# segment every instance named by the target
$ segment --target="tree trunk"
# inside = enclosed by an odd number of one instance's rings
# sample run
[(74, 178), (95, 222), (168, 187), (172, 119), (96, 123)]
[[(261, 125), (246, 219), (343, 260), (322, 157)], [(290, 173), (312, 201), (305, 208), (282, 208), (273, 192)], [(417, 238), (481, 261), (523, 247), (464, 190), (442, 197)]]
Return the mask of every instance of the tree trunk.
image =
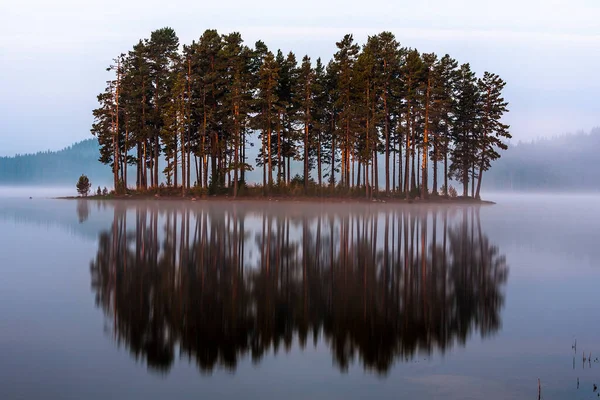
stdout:
[(141, 144), (139, 141), (136, 146), (136, 190), (139, 190), (141, 186)]
[(236, 104), (234, 107), (234, 141), (235, 139), (234, 148), (234, 175), (233, 192), (233, 196), (237, 198), (238, 184), (238, 170), (240, 166), (239, 159), (239, 138), (240, 134), (239, 129), (239, 124), (238, 120), (239, 116), (239, 106)]
[(396, 157), (395, 144), (392, 144), (392, 145), (394, 149), (392, 156), (393, 156), (392, 163), (392, 186), (391, 190), (393, 194), (396, 190)]
[(173, 167), (174, 183), (174, 187), (177, 188), (178, 186), (178, 132), (178, 127), (176, 124), (176, 128), (174, 138), (173, 160)]
[(154, 184), (157, 190), (158, 189), (158, 185), (159, 167), (158, 169), (159, 161), (159, 145), (160, 141), (159, 138), (158, 133), (155, 133), (154, 142)]
[(350, 187), (354, 187), (355, 175), (354, 170), (355, 172), (355, 157), (353, 156), (351, 156), (351, 182)]
[(475, 165), (473, 164), (471, 168), (471, 178), (472, 182), (471, 187), (471, 197), (474, 198), (475, 196)]
[(468, 171), (468, 167), (465, 160), (464, 162), (463, 160), (464, 165), (463, 166), (463, 195), (464, 197), (468, 197), (468, 190), (469, 182)]
[(364, 172), (365, 188), (365, 192), (366, 198), (369, 198), (369, 181), (368, 172), (369, 170), (368, 165), (369, 165), (367, 161), (365, 164), (364, 162)]
[(278, 119), (277, 140), (277, 183), (280, 184), (281, 182), (282, 174), (281, 176), (282, 171), (282, 167), (281, 140), (281, 113), (279, 110), (278, 115)]
[(207, 188), (208, 188), (208, 174), (209, 170), (208, 165), (208, 156), (204, 150), (204, 154), (202, 155), (203, 161), (203, 173), (204, 187)]
[(144, 139), (143, 148), (143, 157), (142, 161), (143, 165), (141, 173), (142, 173), (142, 182), (144, 189), (148, 189), (148, 183), (147, 176), (148, 172), (147, 163), (147, 146), (146, 139)]
[[(181, 170), (182, 178), (182, 197), (185, 197), (186, 191), (186, 185), (187, 181), (186, 179), (187, 167), (185, 139), (185, 128), (181, 126), (181, 132), (180, 136), (181, 140), (181, 160), (182, 172)], [(183, 116), (183, 111), (182, 114)]]
[(199, 165), (198, 160), (198, 158), (196, 154), (194, 154), (195, 169), (196, 177), (196, 185), (201, 188), (202, 187), (201, 170), (201, 165)]
[(410, 150), (411, 134), (411, 126), (410, 119), (411, 121), (410, 110), (410, 101), (408, 104), (406, 122), (406, 130), (405, 147), (406, 145), (405, 152), (405, 160), (404, 183), (404, 190), (406, 198), (408, 199), (410, 190), (409, 187), (409, 181), (410, 175), (409, 177), (410, 165), (410, 154), (411, 148)]
[(335, 187), (335, 138), (332, 138), (331, 158), (330, 171), (330, 185), (332, 189), (332, 191)]
[(240, 143), (241, 153), (242, 158), (241, 160), (242, 166), (241, 175), (241, 179), (245, 184), (245, 168), (244, 168), (246, 160), (245, 147), (245, 133), (243, 133), (241, 139), (241, 145)]
[(479, 171), (479, 175), (477, 184), (477, 188), (475, 196), (476, 199), (480, 199), (480, 194), (482, 179), (483, 172), (483, 168), (484, 167), (480, 166)]
[[(384, 108), (384, 124), (385, 146), (385, 192), (389, 197), (390, 189), (390, 183), (389, 152), (390, 143), (389, 136), (389, 115), (387, 103), (387, 80), (386, 80), (384, 92), (383, 96)], [(383, 64), (386, 66), (388, 64)]]
[(428, 151), (429, 109), (430, 105), (429, 104), (431, 81), (430, 72), (427, 83), (426, 97), (425, 116), (425, 124), (423, 142), (422, 167), (421, 195), (424, 200), (428, 197)]
[(444, 194), (447, 198), (448, 192), (448, 148), (447, 144), (443, 147), (445, 147), (444, 156), (444, 182), (445, 192)]
[(306, 113), (304, 131), (304, 186), (305, 194), (307, 193), (309, 180), (309, 123), (309, 119), (308, 121), (310, 111), (307, 106)]
[(402, 149), (402, 144), (401, 137), (399, 137), (398, 140), (398, 191), (402, 191), (403, 186), (403, 182), (402, 180), (403, 176), (403, 172), (402, 155), (403, 154)]
[(287, 171), (286, 169), (287, 177), (287, 185), (290, 185), (291, 183), (291, 157), (289, 156), (287, 156)]
[(266, 170), (267, 166), (266, 159), (266, 131), (267, 130), (263, 131), (262, 144), (262, 155), (263, 175), (263, 194), (267, 195), (266, 194), (267, 178), (267, 174)]
[(378, 165), (378, 161), (377, 152), (375, 149), (373, 152), (373, 163), (374, 175), (374, 179), (375, 193), (378, 194), (379, 190), (379, 184)]
[(271, 127), (271, 105), (270, 100), (267, 105), (268, 109), (267, 110), (267, 117), (268, 121), (267, 126), (267, 150), (268, 172), (268, 181), (269, 191), (273, 183), (272, 170), (272, 159), (271, 138), (272, 134)]
[(412, 131), (411, 136), (411, 143), (412, 141), (411, 148), (411, 182), (410, 191), (414, 191), (417, 186), (416, 177), (416, 170), (415, 159), (419, 156), (415, 157), (416, 149), (416, 140), (414, 136), (414, 128), (410, 131)]
[[(412, 172), (416, 172), (416, 188), (420, 189), (418, 194), (420, 197), (421, 193), (421, 183), (420, 181), (421, 175), (420, 171), (417, 171), (416, 169)], [(418, 164), (420, 159), (421, 160), (421, 147), (417, 148), (417, 156), (416, 158)]]
[(438, 179), (437, 181), (438, 173), (438, 159), (439, 149), (438, 151), (439, 146), (437, 138), (437, 136), (435, 140), (434, 138), (434, 155), (433, 182), (433, 192), (436, 196), (438, 193)]
[(321, 132), (318, 132), (318, 136), (317, 157), (317, 163), (318, 177), (319, 191), (321, 190), (322, 186), (322, 170), (321, 149)]

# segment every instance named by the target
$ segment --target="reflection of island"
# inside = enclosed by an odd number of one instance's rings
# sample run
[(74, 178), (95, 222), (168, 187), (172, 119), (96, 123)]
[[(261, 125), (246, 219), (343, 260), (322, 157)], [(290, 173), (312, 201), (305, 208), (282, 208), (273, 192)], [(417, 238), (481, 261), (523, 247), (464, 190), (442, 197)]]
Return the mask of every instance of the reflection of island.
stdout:
[(294, 337), (303, 348), (310, 337), (315, 343), (322, 338), (328, 343), (338, 366), (344, 370), (357, 355), (365, 367), (383, 373), (397, 360), (410, 359), (418, 353), (444, 352), (456, 344), (463, 344), (474, 331), (488, 337), (501, 327), (500, 312), (504, 302), (503, 290), (508, 270), (505, 259), (483, 234), (476, 207), (450, 211), (442, 209), (341, 213), (327, 212), (290, 216), (282, 212), (263, 212), (230, 205), (178, 210), (142, 206), (129, 208), (117, 203), (111, 229), (100, 234), (97, 255), (91, 263), (92, 284), (99, 305), (104, 309), (117, 341), (126, 345), (137, 358), (142, 356), (153, 369), (168, 370), (179, 351), (197, 362), (201, 370), (208, 371), (219, 365), (234, 368), (239, 357), (249, 353), (257, 362), (268, 349), (290, 348)]

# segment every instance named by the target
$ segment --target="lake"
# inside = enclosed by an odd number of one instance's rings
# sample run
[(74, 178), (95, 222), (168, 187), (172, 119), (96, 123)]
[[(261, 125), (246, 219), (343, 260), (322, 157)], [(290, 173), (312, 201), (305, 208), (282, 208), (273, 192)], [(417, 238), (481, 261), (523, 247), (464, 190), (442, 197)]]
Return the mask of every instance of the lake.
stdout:
[(488, 195), (497, 205), (465, 206), (239, 201), (84, 201), (48, 199), (3, 193), (0, 208), (0, 399), (162, 399), (166, 398), (285, 399), (430, 399), (536, 399), (540, 378), (543, 399), (585, 399), (597, 397), (592, 385), (600, 383), (600, 320), (597, 313), (600, 295), (600, 196)]

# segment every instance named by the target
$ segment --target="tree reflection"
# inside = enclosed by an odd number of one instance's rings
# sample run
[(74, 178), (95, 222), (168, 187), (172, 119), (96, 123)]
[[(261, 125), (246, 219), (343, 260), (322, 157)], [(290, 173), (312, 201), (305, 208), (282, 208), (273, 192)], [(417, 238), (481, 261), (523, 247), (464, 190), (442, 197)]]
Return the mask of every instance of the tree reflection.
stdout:
[(79, 224), (84, 222), (89, 218), (90, 212), (89, 208), (88, 201), (84, 199), (77, 199), (77, 204), (76, 208), (78, 217)]
[(508, 269), (505, 258), (482, 232), (478, 208), (447, 209), (402, 208), (376, 212), (368, 208), (353, 212), (320, 211), (291, 213), (236, 205), (203, 204), (201, 208), (178, 208), (152, 206), (128, 206), (116, 203), (111, 229), (100, 234), (97, 254), (91, 265), (92, 285), (98, 305), (104, 310), (116, 342), (125, 344), (136, 358), (143, 358), (152, 369), (168, 371), (178, 353), (197, 363), (201, 371), (208, 372), (218, 366), (234, 369), (241, 356), (248, 355), (257, 363), (267, 351), (289, 350), (295, 337), (301, 349), (311, 342), (325, 341), (331, 349), (336, 364), (344, 371), (357, 357), (366, 368), (385, 374), (396, 360), (409, 360), (420, 354), (443, 353), (456, 344), (464, 345), (472, 333), (485, 337), (499, 331)]

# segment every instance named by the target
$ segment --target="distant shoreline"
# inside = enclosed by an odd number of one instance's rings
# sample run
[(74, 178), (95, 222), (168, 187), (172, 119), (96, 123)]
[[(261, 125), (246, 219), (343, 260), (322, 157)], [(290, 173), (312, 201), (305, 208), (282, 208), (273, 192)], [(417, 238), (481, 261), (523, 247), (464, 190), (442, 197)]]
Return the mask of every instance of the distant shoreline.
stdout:
[(392, 197), (383, 197), (370, 199), (357, 197), (295, 196), (276, 195), (264, 196), (243, 196), (235, 197), (224, 195), (180, 196), (172, 195), (136, 194), (134, 195), (114, 195), (100, 196), (96, 195), (84, 197), (76, 196), (55, 197), (55, 199), (68, 200), (114, 201), (132, 201), (139, 200), (162, 201), (197, 201), (201, 202), (212, 201), (242, 202), (251, 201), (282, 202), (330, 203), (400, 204), (425, 204), (448, 205), (495, 205), (493, 201), (459, 197), (455, 198), (448, 198), (440, 196), (432, 196), (427, 199), (407, 199)]

